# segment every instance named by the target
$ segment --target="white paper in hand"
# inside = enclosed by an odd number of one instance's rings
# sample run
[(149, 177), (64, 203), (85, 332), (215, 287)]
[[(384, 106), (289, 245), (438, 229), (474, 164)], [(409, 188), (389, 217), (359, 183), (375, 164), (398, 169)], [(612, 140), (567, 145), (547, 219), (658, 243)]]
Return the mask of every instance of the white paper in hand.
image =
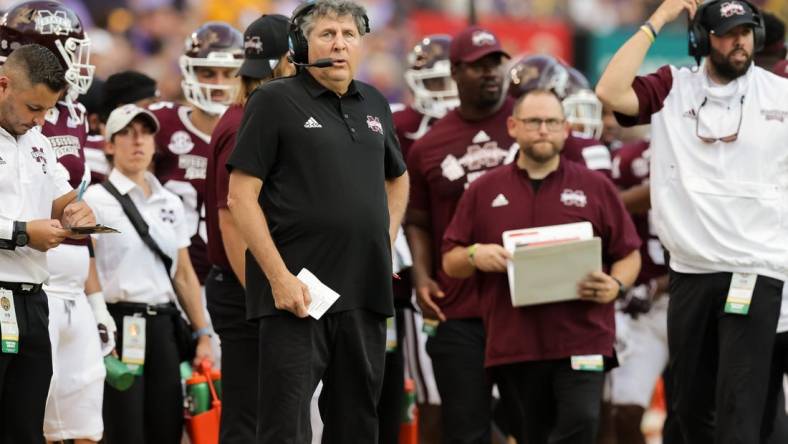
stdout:
[(324, 284), (315, 276), (304, 267), (296, 277), (304, 284), (308, 287), (311, 298), (311, 302), (307, 309), (310, 316), (318, 321), (334, 303), (339, 299), (340, 295)]

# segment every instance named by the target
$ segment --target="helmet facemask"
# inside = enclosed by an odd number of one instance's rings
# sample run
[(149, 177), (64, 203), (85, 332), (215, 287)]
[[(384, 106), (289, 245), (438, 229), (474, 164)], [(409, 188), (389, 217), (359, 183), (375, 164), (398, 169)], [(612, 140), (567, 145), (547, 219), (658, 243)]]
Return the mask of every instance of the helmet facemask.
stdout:
[(451, 77), (449, 60), (436, 61), (433, 67), (417, 69), (409, 69), (405, 74), (405, 78), (414, 95), (413, 107), (420, 112), (433, 118), (442, 118), (448, 111), (459, 106), (457, 85)]
[(602, 118), (602, 104), (593, 92), (589, 90), (580, 90), (571, 94), (567, 97), (562, 102), (566, 118), (572, 127), (572, 134), (586, 138), (600, 139), (603, 127)]
[[(234, 100), (238, 92), (239, 85), (226, 85), (200, 82), (196, 72), (197, 68), (228, 68), (239, 69), (242, 63), (242, 59), (238, 59), (228, 52), (213, 52), (204, 58), (190, 57), (184, 54), (180, 58), (180, 67), (183, 77), (181, 85), (185, 98), (194, 106), (211, 115), (221, 115)], [(224, 92), (224, 98), (218, 101), (213, 99), (213, 94), (218, 91)]]

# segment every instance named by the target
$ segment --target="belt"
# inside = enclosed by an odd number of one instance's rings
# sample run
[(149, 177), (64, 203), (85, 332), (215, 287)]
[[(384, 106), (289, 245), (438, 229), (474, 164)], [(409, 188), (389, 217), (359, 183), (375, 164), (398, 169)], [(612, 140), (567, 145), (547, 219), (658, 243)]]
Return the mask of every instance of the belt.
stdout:
[(160, 316), (169, 316), (180, 315), (180, 311), (178, 309), (173, 303), (157, 304), (154, 305), (141, 303), (119, 302), (115, 303), (110, 303), (106, 305), (110, 311), (119, 311), (124, 313), (137, 314), (142, 314), (147, 317)]
[(40, 292), (42, 288), (42, 284), (22, 283), (0, 282), (0, 289), (4, 289), (9, 290), (16, 294), (26, 294), (31, 295)]

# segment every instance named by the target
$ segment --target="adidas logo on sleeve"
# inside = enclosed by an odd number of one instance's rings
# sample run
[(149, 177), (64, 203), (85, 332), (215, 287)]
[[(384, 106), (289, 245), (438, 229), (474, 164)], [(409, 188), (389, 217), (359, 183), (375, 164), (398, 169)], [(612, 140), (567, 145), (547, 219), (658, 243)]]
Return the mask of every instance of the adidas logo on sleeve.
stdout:
[(310, 117), (304, 124), (304, 128), (322, 128), (322, 125), (318, 123), (314, 117)]

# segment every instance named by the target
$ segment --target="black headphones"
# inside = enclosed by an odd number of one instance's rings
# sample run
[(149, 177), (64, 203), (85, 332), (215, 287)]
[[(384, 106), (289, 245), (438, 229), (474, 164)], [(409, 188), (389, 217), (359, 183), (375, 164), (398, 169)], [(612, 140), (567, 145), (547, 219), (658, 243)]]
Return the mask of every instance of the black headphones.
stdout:
[[(301, 30), (301, 26), (304, 18), (316, 5), (315, 0), (308, 0), (297, 7), (293, 12), (290, 21), (288, 36), (290, 51), (289, 60), (295, 64), (308, 64), (308, 44), (307, 39)], [(370, 33), (369, 19), (366, 13), (363, 17), (365, 33)]]
[[(711, 0), (700, 5), (697, 10), (694, 17), (689, 23), (688, 40), (688, 49), (689, 55), (695, 58), (697, 64), (700, 64), (700, 59), (710, 54), (711, 47), (709, 35), (710, 33), (703, 21), (705, 10), (713, 5), (716, 5), (725, 0)], [(762, 51), (765, 40), (765, 27), (763, 17), (759, 9), (748, 0), (737, 0), (746, 4), (751, 8), (756, 24), (753, 29), (754, 41), (754, 52)]]

